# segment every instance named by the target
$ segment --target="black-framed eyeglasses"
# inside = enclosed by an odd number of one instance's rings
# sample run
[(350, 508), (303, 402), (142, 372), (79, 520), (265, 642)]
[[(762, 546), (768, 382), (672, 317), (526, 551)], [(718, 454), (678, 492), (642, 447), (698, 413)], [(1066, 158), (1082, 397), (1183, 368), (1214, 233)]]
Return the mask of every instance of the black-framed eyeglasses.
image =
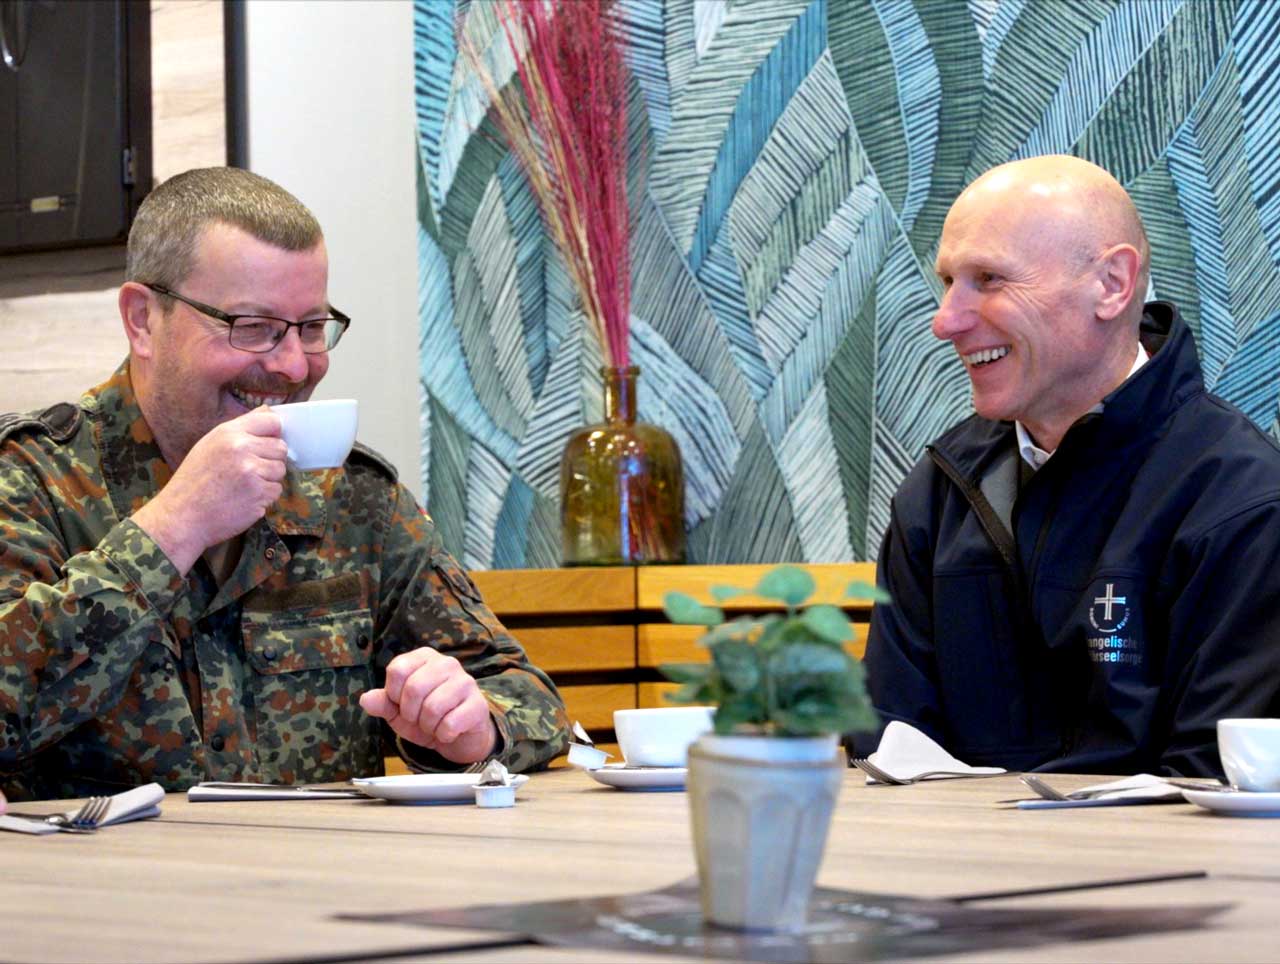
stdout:
[(231, 314), (214, 307), (186, 297), (162, 285), (143, 282), (143, 286), (161, 295), (173, 298), (206, 315), (227, 325), (230, 344), (237, 349), (257, 353), (269, 353), (285, 338), (291, 328), (297, 328), (303, 352), (309, 354), (322, 354), (334, 348), (349, 326), (351, 319), (330, 305), (331, 316), (295, 321), (268, 316), (245, 314)]

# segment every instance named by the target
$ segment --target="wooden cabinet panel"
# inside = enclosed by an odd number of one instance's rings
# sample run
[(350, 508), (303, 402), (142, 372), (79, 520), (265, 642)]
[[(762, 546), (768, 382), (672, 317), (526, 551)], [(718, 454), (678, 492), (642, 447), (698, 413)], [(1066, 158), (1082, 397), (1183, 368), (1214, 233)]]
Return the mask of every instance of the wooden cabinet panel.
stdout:
[[(707, 603), (713, 603), (709, 590), (713, 585), (754, 586), (763, 575), (775, 567), (771, 565), (707, 565), (701, 566), (642, 567), (636, 570), (637, 607), (642, 610), (661, 610), (663, 595), (672, 590), (687, 593)], [(875, 563), (862, 563), (808, 564), (801, 566), (814, 577), (818, 589), (811, 601), (841, 605), (846, 608), (869, 609), (870, 603), (845, 599), (844, 593), (850, 581), (857, 580), (875, 584)], [(775, 602), (747, 594), (723, 605), (730, 610), (757, 610), (778, 607)]]
[[(665, 662), (701, 662), (708, 658), (707, 650), (696, 643), (703, 631), (701, 627), (670, 624), (643, 624), (637, 627), (637, 665), (646, 668), (656, 667)], [(853, 625), (855, 639), (847, 648), (855, 658), (863, 658), (870, 624), (856, 621)]]
[(576, 721), (589, 731), (613, 730), (613, 710), (635, 707), (637, 703), (637, 688), (635, 683), (613, 684), (568, 685), (558, 688), (565, 701), (571, 723)]
[(679, 688), (678, 684), (667, 682), (645, 682), (638, 685), (638, 705), (643, 708), (662, 707), (680, 705), (671, 703), (665, 698), (667, 694), (675, 692)]
[(636, 664), (635, 627), (628, 625), (608, 625), (604, 626), (566, 626), (513, 628), (511, 632), (524, 647), (531, 662), (548, 673), (567, 672), (587, 672), (613, 670), (631, 670)]
[(384, 758), (384, 765), (385, 775), (389, 776), (406, 775), (411, 773), (406, 763), (397, 755), (393, 754)]
[(490, 609), (504, 619), (511, 616), (595, 613), (600, 612), (632, 612), (635, 607), (635, 570), (628, 567), (504, 570), (480, 570), (469, 572)]
[(696, 642), (703, 632), (703, 627), (671, 624), (645, 624), (637, 627), (637, 664), (643, 667), (655, 667), (667, 662), (705, 662), (708, 658), (708, 651)]

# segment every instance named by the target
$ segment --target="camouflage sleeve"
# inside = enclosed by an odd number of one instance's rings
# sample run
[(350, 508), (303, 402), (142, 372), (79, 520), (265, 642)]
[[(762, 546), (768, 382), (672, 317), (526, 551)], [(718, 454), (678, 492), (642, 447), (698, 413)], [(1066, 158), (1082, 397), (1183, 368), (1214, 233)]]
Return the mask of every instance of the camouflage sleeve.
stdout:
[[(522, 648), (486, 606), (472, 581), (443, 547), (435, 527), (403, 486), (399, 486), (385, 541), (381, 575), (378, 635), (380, 640), (379, 671), (396, 655), (426, 644), (456, 658), (477, 681), (489, 704), (502, 741), (498, 757), (513, 772), (541, 767), (564, 750), (569, 724), (563, 702), (551, 680), (528, 661)], [(402, 754), (412, 764), (423, 766), (435, 755), (418, 748)]]
[(30, 757), (114, 705), (122, 696), (135, 664), (148, 643), (164, 637), (165, 617), (186, 585), (168, 558), (137, 525), (127, 520), (116, 524), (93, 550), (70, 554), (60, 537), (58, 525), (42, 488), (26, 473), (10, 466), (0, 470), (0, 722), (0, 774), (19, 774)]

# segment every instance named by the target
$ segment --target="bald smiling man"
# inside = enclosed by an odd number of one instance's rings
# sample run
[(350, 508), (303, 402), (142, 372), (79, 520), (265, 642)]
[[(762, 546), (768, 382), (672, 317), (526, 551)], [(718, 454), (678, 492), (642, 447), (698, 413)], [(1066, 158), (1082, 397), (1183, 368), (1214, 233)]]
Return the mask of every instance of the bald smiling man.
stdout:
[(885, 722), (901, 719), (925, 731), (966, 762), (1020, 770), (1221, 775), (1214, 728), (1220, 717), (1280, 715), (1280, 449), (1238, 410), (1206, 391), (1192, 335), (1170, 302), (1143, 303), (1151, 263), (1146, 235), (1133, 201), (1111, 174), (1079, 158), (1052, 155), (1008, 163), (983, 174), (960, 195), (946, 219), (935, 264), (944, 293), (931, 330), (953, 346), (970, 379), (975, 413), (935, 441), (896, 493), (877, 573), (895, 604), (875, 608), (866, 657), (872, 696)]

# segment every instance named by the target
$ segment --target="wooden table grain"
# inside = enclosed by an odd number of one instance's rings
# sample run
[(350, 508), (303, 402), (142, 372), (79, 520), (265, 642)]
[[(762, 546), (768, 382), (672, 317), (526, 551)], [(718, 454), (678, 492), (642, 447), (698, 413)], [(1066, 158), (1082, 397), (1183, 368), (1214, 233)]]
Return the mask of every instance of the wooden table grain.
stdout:
[[(575, 770), (534, 774), (511, 810), (484, 810), (471, 806), (404, 806), (361, 800), (189, 803), (183, 794), (168, 795), (159, 819), (108, 828), (93, 836), (0, 834), (0, 961), (254, 961), (367, 959), (513, 961), (622, 961), (622, 956), (557, 948), (491, 946), (495, 933), (341, 921), (336, 914), (386, 912), (637, 892), (662, 887), (695, 873), (684, 793), (628, 793), (605, 788)], [(928, 897), (1059, 887), (1101, 880), (1204, 870), (1208, 878), (1003, 899), (982, 906), (1113, 907), (1229, 904), (1231, 908), (1206, 930), (958, 957), (943, 960), (1275, 960), (1280, 950), (1280, 822), (1219, 817), (1186, 804), (1024, 812), (996, 803), (1026, 793), (1014, 776), (871, 788), (850, 770), (831, 830), (819, 882), (839, 888)], [(1066, 790), (1092, 781), (1087, 777), (1054, 777)], [(470, 947), (441, 957), (440, 949)]]

